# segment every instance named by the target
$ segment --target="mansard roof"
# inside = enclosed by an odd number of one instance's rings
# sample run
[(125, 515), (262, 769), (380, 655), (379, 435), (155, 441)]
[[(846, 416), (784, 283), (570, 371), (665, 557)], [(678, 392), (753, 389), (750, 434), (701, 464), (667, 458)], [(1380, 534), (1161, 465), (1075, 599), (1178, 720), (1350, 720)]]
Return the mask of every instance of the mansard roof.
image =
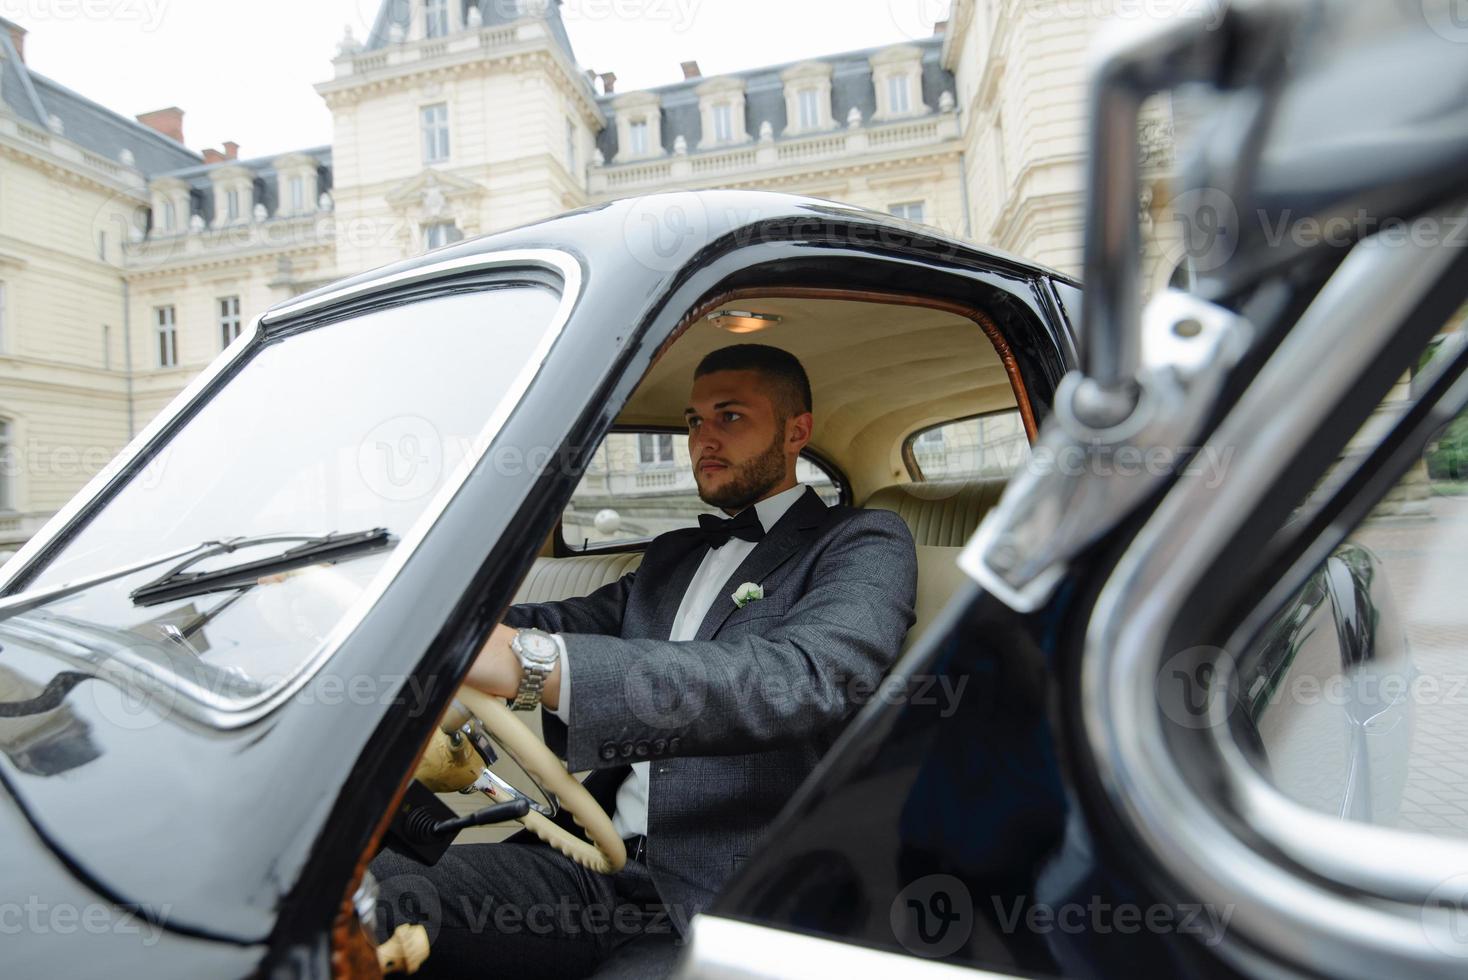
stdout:
[(147, 175), (197, 164), (202, 158), (182, 144), (135, 120), (107, 108), (32, 70), (22, 61), (6, 30), (0, 30), (0, 96), (7, 109), (26, 122), (40, 129), (49, 131), (49, 118), (54, 115), (61, 121), (63, 137), (108, 160), (120, 163), (123, 149), (131, 152), (137, 168)]
[[(744, 80), (746, 100), (746, 132), (756, 140), (763, 122), (769, 121), (778, 140), (788, 124), (782, 72), (797, 65), (812, 62), (832, 65), (832, 119), (842, 127), (852, 108), (860, 109), (864, 120), (870, 120), (876, 111), (876, 97), (872, 74), (871, 58), (880, 52), (899, 47), (916, 47), (922, 52), (922, 97), (925, 104), (936, 108), (943, 91), (956, 92), (955, 76), (941, 65), (942, 36), (882, 46), (714, 76), (689, 79), (646, 91), (659, 97), (662, 110), (662, 138), (664, 151), (671, 154), (680, 135), (693, 153), (703, 137), (697, 89), (717, 76)], [(607, 124), (598, 137), (598, 147), (608, 161), (615, 159), (619, 147), (613, 102), (629, 92), (597, 97)]]
[(208, 224), (215, 218), (212, 179), (215, 172), (226, 167), (247, 169), (251, 174), (253, 189), (249, 210), (256, 204), (264, 204), (269, 215), (277, 215), (285, 196), (275, 167), (276, 161), (286, 156), (303, 156), (313, 158), (317, 165), (318, 193), (332, 190), (332, 150), (330, 146), (320, 146), (248, 159), (232, 159), (149, 175), (154, 179), (166, 177), (183, 181), (190, 186), (191, 214), (200, 214)]
[[(515, 22), (531, 14), (524, 12), (534, 8), (537, 2), (546, 4), (544, 15), (552, 35), (574, 65), (576, 58), (560, 12), (562, 0), (450, 0), (459, 9), (459, 23), (466, 23), (468, 10), (472, 7), (478, 7), (484, 28), (491, 28)], [(398, 25), (408, 34), (413, 6), (411, 0), (383, 0), (364, 46), (365, 50), (381, 49), (389, 44), (391, 27)]]

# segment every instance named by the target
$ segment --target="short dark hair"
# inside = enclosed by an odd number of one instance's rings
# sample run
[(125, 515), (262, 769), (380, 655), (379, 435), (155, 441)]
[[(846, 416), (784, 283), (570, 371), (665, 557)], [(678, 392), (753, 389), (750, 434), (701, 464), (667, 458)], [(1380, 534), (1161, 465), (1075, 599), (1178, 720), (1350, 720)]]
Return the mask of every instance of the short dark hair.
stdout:
[(770, 381), (775, 389), (776, 410), (786, 417), (812, 411), (812, 397), (809, 379), (799, 359), (785, 350), (762, 344), (740, 344), (715, 350), (704, 357), (695, 370), (694, 379), (720, 371), (756, 371)]

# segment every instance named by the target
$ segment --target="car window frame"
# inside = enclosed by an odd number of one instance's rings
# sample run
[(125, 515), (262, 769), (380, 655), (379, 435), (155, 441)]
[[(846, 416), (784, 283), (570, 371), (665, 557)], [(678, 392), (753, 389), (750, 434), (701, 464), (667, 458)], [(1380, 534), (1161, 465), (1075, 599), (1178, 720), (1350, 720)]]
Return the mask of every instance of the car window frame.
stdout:
[[(642, 552), (657, 536), (632, 539), (620, 543), (598, 546), (594, 545), (583, 549), (571, 546), (564, 536), (564, 506), (556, 522), (552, 544), (552, 557), (560, 558), (633, 553)], [(799, 456), (815, 465), (831, 479), (838, 489), (838, 502), (849, 507), (853, 499), (849, 481), (843, 472), (825, 455), (807, 446)], [(686, 439), (688, 433), (685, 427), (648, 425), (614, 425), (597, 445), (597, 452), (610, 436), (616, 434), (641, 434), (646, 433), (669, 434)], [(579, 479), (571, 496), (581, 486)]]
[[(0, 617), (11, 607), (33, 604), (39, 593), (23, 591), (24, 585), (134, 478), (210, 400), (248, 366), (253, 354), (266, 345), (349, 318), (371, 308), (425, 302), (466, 288), (489, 289), (516, 282), (557, 291), (558, 304), (531, 356), (490, 413), (470, 449), (401, 538), (383, 566), (342, 615), (330, 633), (280, 682), (248, 699), (226, 700), (169, 678), (168, 690), (185, 696), (173, 700), (178, 712), (219, 731), (248, 726), (273, 713), (298, 693), (334, 658), (396, 579), (487, 454), (490, 447), (539, 374), (580, 303), (586, 278), (580, 261), (568, 252), (554, 248), (525, 248), (457, 256), (418, 265), (387, 276), (347, 284), (268, 310), (174, 400), (25, 545), (0, 574)], [(148, 663), (123, 651), (122, 664), (149, 684), (154, 683)], [(46, 592), (65, 592), (69, 582), (47, 587)]]
[(917, 440), (926, 433), (952, 425), (1013, 413), (1019, 417), (1021, 430), (1029, 446), (1033, 447), (1034, 439), (1025, 426), (1023, 413), (1018, 405), (1011, 407), (954, 418), (915, 430), (905, 437), (901, 449), (901, 458), (910, 478), (913, 483), (941, 482), (948, 479), (982, 479), (976, 476), (958, 477), (944, 477), (937, 480), (931, 480), (924, 475), (916, 458), (915, 447)]

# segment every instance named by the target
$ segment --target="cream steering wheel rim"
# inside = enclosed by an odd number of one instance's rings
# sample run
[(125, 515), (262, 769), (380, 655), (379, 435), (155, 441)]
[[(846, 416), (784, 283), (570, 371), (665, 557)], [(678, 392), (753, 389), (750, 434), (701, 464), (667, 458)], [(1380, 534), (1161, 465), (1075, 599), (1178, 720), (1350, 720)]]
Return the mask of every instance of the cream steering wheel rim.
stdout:
[(621, 870), (626, 861), (625, 845), (615, 829), (610, 816), (546, 745), (511, 710), (503, 701), (465, 685), (458, 691), (457, 700), (482, 722), (486, 730), (541, 787), (555, 795), (560, 804), (587, 834), (592, 843), (579, 839), (542, 814), (532, 810), (517, 821), (551, 847), (591, 871), (608, 875)]

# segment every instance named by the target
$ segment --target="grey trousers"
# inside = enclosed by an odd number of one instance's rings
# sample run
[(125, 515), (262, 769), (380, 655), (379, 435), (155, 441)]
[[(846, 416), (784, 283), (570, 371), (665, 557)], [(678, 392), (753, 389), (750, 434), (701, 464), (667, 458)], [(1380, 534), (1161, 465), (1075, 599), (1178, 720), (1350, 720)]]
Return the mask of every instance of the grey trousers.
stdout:
[(528, 978), (655, 978), (668, 976), (681, 949), (681, 940), (643, 863), (630, 860), (622, 872), (607, 876), (588, 871), (546, 846), (534, 842), (454, 845), (435, 866), (428, 867), (386, 850), (369, 867), (379, 883), (378, 928), (384, 936), (404, 922), (422, 923), (428, 931), (432, 953), (415, 978), (482, 978), (500, 975)]

